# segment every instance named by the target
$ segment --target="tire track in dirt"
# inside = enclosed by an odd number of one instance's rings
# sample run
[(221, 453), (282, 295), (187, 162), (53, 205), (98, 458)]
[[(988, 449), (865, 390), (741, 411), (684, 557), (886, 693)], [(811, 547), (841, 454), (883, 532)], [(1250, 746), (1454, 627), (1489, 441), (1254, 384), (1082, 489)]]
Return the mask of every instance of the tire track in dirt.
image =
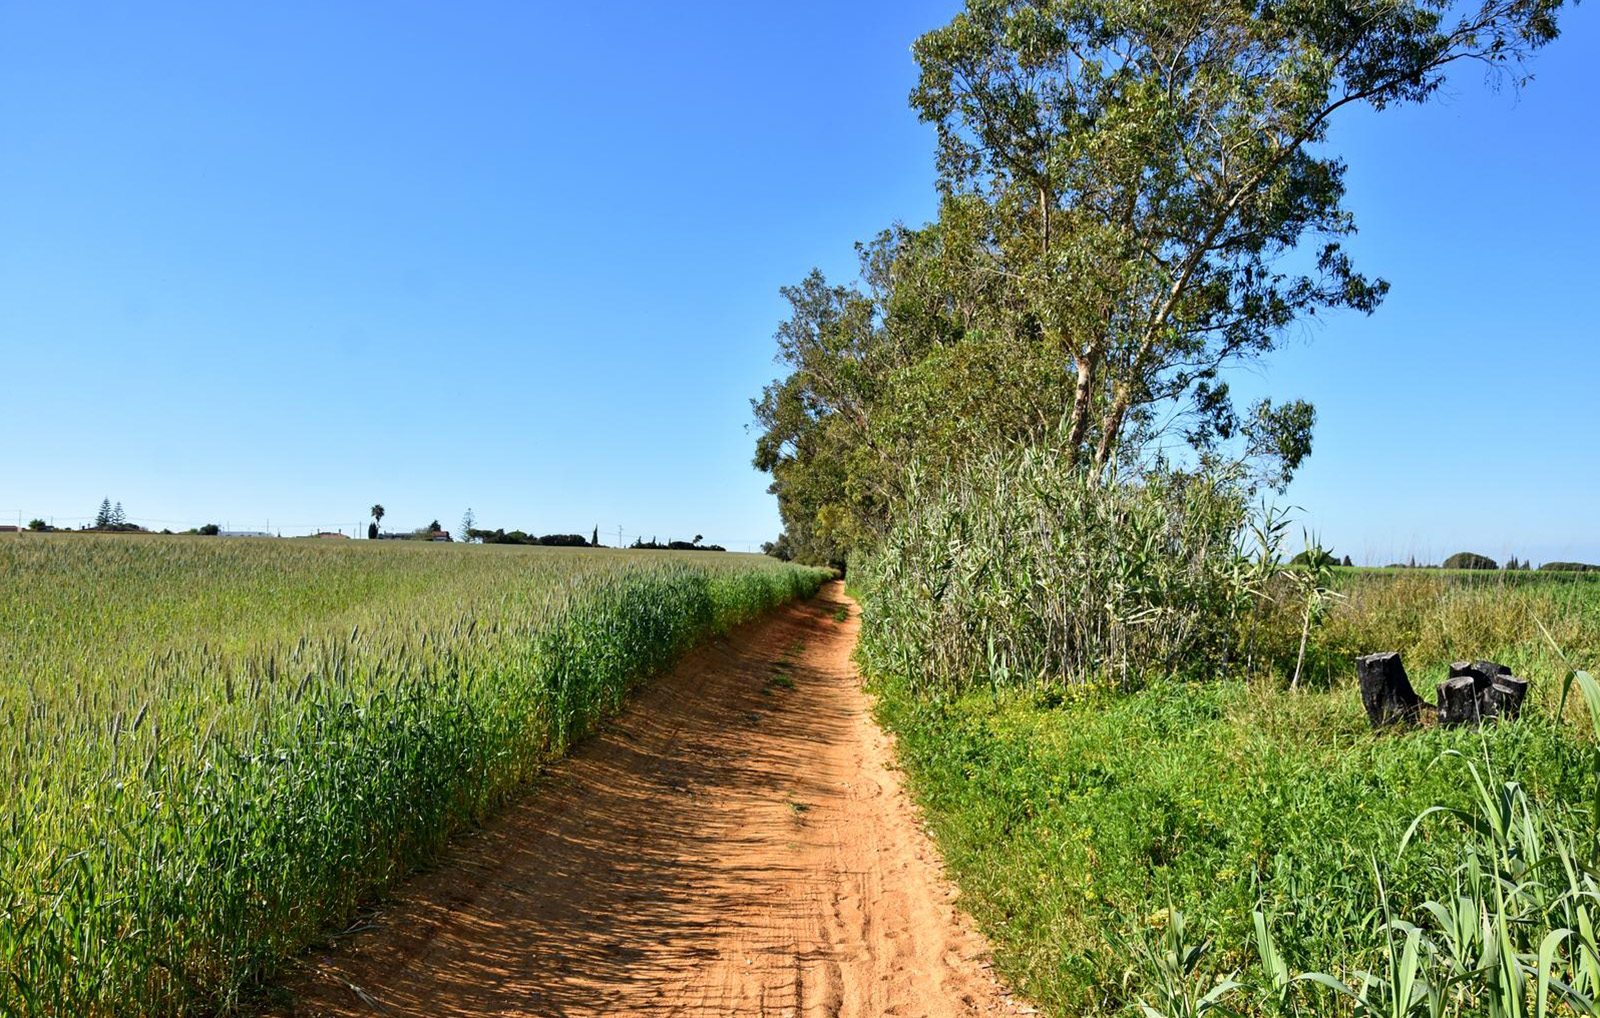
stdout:
[(364, 931), (303, 959), (284, 1013), (299, 1018), (394, 1014), (420, 1018), (627, 1015), (697, 1018), (713, 1016), (905, 1016), (911, 1018), (1032, 1013), (1009, 998), (988, 974), (986, 947), (953, 908), (953, 891), (892, 772), (889, 741), (873, 722), (850, 657), (858, 625), (841, 583), (832, 583), (811, 601), (793, 604), (698, 651), (642, 691), (616, 720), (555, 767), (536, 792), (457, 846), (438, 869), (413, 879)]

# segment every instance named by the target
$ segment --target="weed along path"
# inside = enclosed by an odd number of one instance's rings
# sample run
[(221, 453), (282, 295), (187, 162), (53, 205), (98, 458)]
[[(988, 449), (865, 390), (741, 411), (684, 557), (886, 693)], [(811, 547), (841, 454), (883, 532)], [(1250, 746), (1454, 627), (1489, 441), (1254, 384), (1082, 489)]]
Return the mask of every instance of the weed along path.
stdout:
[(440, 868), (418, 878), (361, 930), (305, 957), (285, 1012), (300, 1018), (364, 1015), (446, 1016), (905, 1016), (911, 1018), (1028, 1013), (1005, 996), (987, 971), (985, 945), (958, 915), (934, 854), (891, 770), (888, 740), (873, 723), (850, 656), (858, 624), (840, 583), (833, 583), (810, 602), (796, 603), (693, 654), (638, 695), (621, 717), (559, 764), (531, 797), (458, 846)]

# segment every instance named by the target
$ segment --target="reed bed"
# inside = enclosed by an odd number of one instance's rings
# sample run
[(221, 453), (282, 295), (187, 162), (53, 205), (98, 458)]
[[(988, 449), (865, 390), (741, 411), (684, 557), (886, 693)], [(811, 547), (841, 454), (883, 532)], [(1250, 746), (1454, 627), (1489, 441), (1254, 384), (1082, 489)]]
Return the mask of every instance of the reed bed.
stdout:
[(480, 819), (623, 701), (630, 688), (695, 644), (790, 599), (812, 594), (826, 574), (753, 556), (388, 544), (29, 535), (0, 546), (0, 1015), (179, 1015), (224, 1013), (245, 1007), (283, 961), (409, 871), (435, 857), (453, 832)]

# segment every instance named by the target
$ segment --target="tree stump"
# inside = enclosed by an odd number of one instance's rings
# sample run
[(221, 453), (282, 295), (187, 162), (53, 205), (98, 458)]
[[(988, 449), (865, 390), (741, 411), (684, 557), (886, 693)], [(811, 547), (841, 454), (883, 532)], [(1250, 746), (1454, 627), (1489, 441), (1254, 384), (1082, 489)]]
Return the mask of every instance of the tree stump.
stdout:
[(1410, 683), (1398, 652), (1382, 652), (1357, 658), (1357, 662), (1362, 700), (1374, 729), (1397, 723), (1415, 721), (1423, 704)]
[(1437, 686), (1438, 700), (1438, 723), (1442, 725), (1455, 725), (1480, 722), (1481, 718), (1481, 708), (1479, 692), (1474, 675), (1467, 674), (1453, 677)]
[(1509, 667), (1495, 662), (1480, 659), (1472, 662), (1453, 662), (1450, 666), (1450, 678), (1469, 675), (1475, 678), (1480, 689), (1486, 689), (1499, 677), (1512, 674)]
[(1450, 666), (1450, 678), (1438, 686), (1439, 704), (1439, 722), (1444, 725), (1475, 724), (1498, 717), (1513, 719), (1518, 717), (1529, 685), (1527, 681), (1512, 675), (1509, 667), (1492, 661), (1478, 660), (1470, 662), (1453, 662)]
[(1513, 720), (1518, 717), (1529, 686), (1529, 681), (1507, 674), (1496, 680), (1490, 689), (1489, 694), (1495, 715)]

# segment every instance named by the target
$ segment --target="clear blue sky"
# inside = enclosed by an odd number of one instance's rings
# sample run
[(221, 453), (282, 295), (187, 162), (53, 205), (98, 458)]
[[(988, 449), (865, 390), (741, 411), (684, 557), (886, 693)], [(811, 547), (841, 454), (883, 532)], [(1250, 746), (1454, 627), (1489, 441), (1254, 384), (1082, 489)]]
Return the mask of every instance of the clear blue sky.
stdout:
[[(350, 529), (379, 501), (396, 527), (456, 522), (469, 505), (487, 527), (708, 538), (741, 548), (777, 534), (777, 509), (750, 462), (749, 399), (771, 375), (779, 288), (817, 265), (840, 278), (854, 271), (851, 244), (896, 219), (918, 223), (932, 214), (932, 134), (907, 108), (913, 37), (953, 14), (955, 3), (659, 4), (387, 3), (0, 3), (0, 413), (8, 433), (0, 468), (0, 509), (65, 520), (89, 515), (106, 495), (150, 525)], [(1600, 350), (1588, 302), (1597, 289), (1600, 21), (1590, 4), (1568, 12), (1566, 35), (1539, 57), (1536, 81), (1521, 94), (1489, 92), (1469, 70), (1444, 104), (1343, 119), (1334, 140), (1348, 158), (1361, 264), (1395, 285), (1376, 317), (1341, 317), (1310, 332), (1241, 387), (1315, 400), (1320, 412), (1316, 452), (1290, 496), (1329, 543), (1363, 561), (1458, 551), (1600, 560)]]

